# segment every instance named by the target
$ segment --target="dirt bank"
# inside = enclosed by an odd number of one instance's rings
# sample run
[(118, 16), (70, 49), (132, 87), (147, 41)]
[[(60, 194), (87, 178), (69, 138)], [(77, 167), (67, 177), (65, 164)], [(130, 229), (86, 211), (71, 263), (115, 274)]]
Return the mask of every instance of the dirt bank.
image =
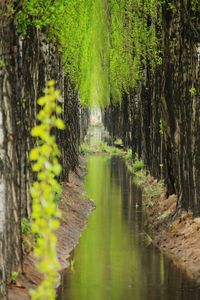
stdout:
[[(150, 231), (151, 237), (153, 237), (153, 243), (162, 251), (173, 260), (174, 263), (180, 268), (186, 272), (189, 277), (195, 280), (200, 284), (200, 217), (193, 217), (192, 213), (184, 211), (177, 216), (173, 216), (176, 208), (176, 196), (172, 195), (168, 198), (166, 198), (164, 193), (159, 195), (151, 197), (150, 201), (147, 201), (147, 211), (149, 219)], [(152, 181), (150, 185), (157, 185), (156, 181)], [(144, 198), (148, 198), (147, 194)]]
[[(63, 191), (62, 198), (60, 202), (59, 207), (62, 212), (62, 219), (60, 228), (57, 233), (58, 245), (58, 256), (61, 263), (62, 269), (61, 271), (69, 266), (69, 262), (68, 260), (71, 252), (75, 247), (79, 240), (81, 233), (85, 226), (89, 215), (94, 208), (94, 204), (90, 201), (83, 198), (83, 178), (85, 174), (85, 170), (82, 163), (81, 165), (83, 166), (77, 169), (77, 174), (71, 173), (69, 178), (69, 182), (63, 186)], [(41, 276), (35, 268), (35, 261), (34, 257), (31, 252), (24, 260), (24, 274), (20, 275), (15, 285), (14, 284), (9, 286), (8, 297), (9, 300), (26, 300), (31, 299), (27, 292), (31, 288), (35, 288), (39, 284), (41, 280)]]

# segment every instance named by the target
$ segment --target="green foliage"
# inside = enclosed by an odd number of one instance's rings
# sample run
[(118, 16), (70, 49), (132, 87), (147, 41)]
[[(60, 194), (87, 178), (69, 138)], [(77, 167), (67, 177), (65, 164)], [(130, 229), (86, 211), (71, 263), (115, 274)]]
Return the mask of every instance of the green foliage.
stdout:
[(32, 232), (31, 227), (30, 221), (26, 218), (23, 218), (21, 224), (22, 234), (28, 234)]
[(22, 241), (23, 251), (28, 254), (29, 253), (33, 250), (36, 244), (37, 239), (39, 235), (32, 232), (31, 225), (31, 220), (27, 219), (28, 218), (23, 218), (21, 223), (22, 237)]
[(80, 153), (83, 154), (93, 153), (97, 153), (101, 152), (109, 154), (114, 154), (119, 155), (117, 154), (122, 154), (122, 150), (118, 149), (118, 148), (113, 146), (109, 146), (106, 142), (102, 141), (101, 141), (98, 146), (91, 146), (86, 143), (82, 143), (80, 147)]
[(166, 3), (168, 4), (168, 8), (171, 12), (175, 13), (176, 11), (176, 7), (174, 3), (170, 2)]
[(19, 272), (12, 272), (11, 277), (12, 284), (13, 282), (15, 284), (19, 275)]
[(58, 191), (55, 193), (54, 200), (54, 201), (57, 205), (60, 201), (61, 199), (61, 193), (62, 195), (61, 191), (62, 190)]
[(192, 86), (189, 90), (189, 91), (191, 95), (191, 96), (195, 96), (197, 92), (195, 87)]
[(191, 7), (193, 12), (195, 12), (199, 13), (200, 11), (200, 9), (199, 0), (191, 0)]
[(82, 143), (80, 146), (80, 152), (81, 154), (85, 154), (94, 152), (94, 148), (93, 150), (87, 143)]
[(163, 122), (164, 121), (160, 120), (159, 127), (159, 132), (161, 136), (165, 133), (164, 132)]
[(133, 164), (133, 168), (135, 172), (137, 172), (143, 169), (144, 168), (144, 164), (142, 160), (136, 160)]
[(99, 151), (102, 152), (108, 153), (109, 151), (109, 147), (107, 143), (102, 141), (101, 141), (99, 145)]
[[(38, 289), (31, 291), (32, 299), (35, 300), (54, 300), (56, 296), (55, 289), (58, 278), (57, 273), (60, 267), (57, 257), (56, 246), (56, 239), (55, 232), (59, 226), (59, 220), (60, 216), (55, 199), (57, 193), (61, 194), (61, 188), (56, 178), (61, 173), (61, 167), (58, 161), (60, 153), (56, 143), (55, 137), (52, 133), (52, 128), (63, 129), (65, 127), (63, 122), (60, 118), (56, 116), (62, 113), (62, 109), (59, 103), (61, 101), (59, 91), (54, 89), (54, 82), (50, 81), (47, 88), (45, 90), (45, 96), (39, 99), (38, 104), (42, 107), (37, 117), (39, 121), (39, 125), (32, 129), (32, 136), (37, 138), (37, 145), (30, 153), (30, 160), (34, 161), (32, 167), (33, 171), (37, 173), (37, 179), (33, 184), (31, 188), (32, 204), (32, 222), (31, 226), (33, 234), (38, 236), (34, 253), (38, 261), (37, 268), (43, 275), (43, 280)], [(25, 231), (29, 229), (26, 224), (24, 227)]]
[(139, 186), (144, 187), (144, 185), (145, 185), (147, 181), (147, 177), (146, 172), (144, 169), (139, 170), (141, 171), (135, 172), (134, 171), (132, 167), (131, 170), (128, 170), (133, 173), (134, 177), (133, 178), (134, 185), (135, 184)]
[(143, 185), (143, 184), (146, 180), (146, 172), (144, 166), (144, 164), (142, 160), (138, 159), (138, 153), (134, 154), (134, 158), (133, 158), (131, 149), (129, 149), (124, 156), (125, 158), (126, 166), (129, 172), (134, 174), (133, 180), (136, 185)]
[(126, 160), (132, 160), (133, 156), (132, 151), (132, 149), (128, 149), (125, 154), (124, 156)]
[(119, 149), (115, 147), (111, 146), (110, 146), (105, 142), (101, 141), (98, 148), (98, 152), (102, 152), (110, 154), (114, 154), (119, 155), (117, 154), (122, 154), (122, 151)]
[(156, 33), (159, 26), (160, 13), (162, 1), (150, 0), (152, 1), (130, 0), (98, 0), (94, 1), (90, 0), (23, 0), (17, 14), (19, 30), (23, 36), (28, 33), (28, 28), (33, 25), (38, 28), (44, 28), (48, 38), (56, 43), (62, 55), (62, 59), (66, 74), (68, 74), (78, 90), (83, 104), (90, 106), (97, 104), (101, 107), (108, 106), (111, 96), (113, 103), (121, 102), (123, 92), (128, 92), (130, 88), (136, 86), (141, 76), (144, 63), (148, 60), (152, 68), (157, 64), (161, 63), (161, 58), (159, 52), (159, 40)]
[(130, 149), (128, 149), (124, 156), (124, 159), (125, 157), (127, 167), (130, 172), (135, 174), (136, 173), (144, 169), (144, 164), (142, 160), (138, 158), (138, 154), (136, 152), (133, 156), (132, 150)]
[(109, 104), (110, 96), (109, 71), (109, 31), (107, 17), (107, 9), (104, 1), (100, 0), (94, 1), (86, 1), (85, 6), (87, 7), (86, 22), (86, 28), (82, 46), (81, 61), (80, 67), (81, 69), (80, 96), (81, 94), (82, 103), (92, 106), (92, 105), (97, 104), (101, 107), (103, 107)]
[(5, 63), (1, 58), (0, 60), (0, 70), (4, 68), (5, 67)]
[(119, 148), (112, 146), (114, 147), (110, 147), (110, 153), (113, 154), (117, 154), (115, 155), (122, 154), (122, 150), (119, 149)]
[(126, 159), (126, 165), (129, 171), (129, 172), (133, 173), (133, 182), (137, 185), (141, 186), (143, 190), (144, 200), (144, 204), (148, 206), (152, 206), (152, 198), (156, 196), (158, 196), (165, 192), (165, 188), (164, 181), (162, 180), (158, 181), (149, 176), (145, 168), (144, 163), (142, 160), (138, 159), (138, 155), (136, 154), (134, 160), (130, 159)]
[(110, 31), (110, 79), (111, 91), (113, 102), (121, 102), (122, 92), (128, 92), (130, 88), (136, 86), (140, 78), (141, 78), (143, 63), (148, 59), (152, 67), (154, 67), (156, 63), (161, 63), (158, 46), (159, 41), (156, 35), (156, 24), (159, 23), (159, 12), (161, 4), (160, 1), (152, 1), (124, 0), (120, 1), (116, 0), (109, 0), (111, 20)]

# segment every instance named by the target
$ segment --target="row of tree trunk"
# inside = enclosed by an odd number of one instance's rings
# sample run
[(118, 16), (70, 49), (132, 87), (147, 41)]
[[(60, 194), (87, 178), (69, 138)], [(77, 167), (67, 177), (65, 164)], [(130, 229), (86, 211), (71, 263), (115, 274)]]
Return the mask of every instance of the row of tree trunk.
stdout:
[(62, 161), (63, 171), (60, 180), (67, 180), (70, 169), (74, 169), (78, 163), (79, 144), (83, 138), (87, 128), (88, 122), (88, 114), (87, 110), (81, 107), (78, 95), (68, 77), (64, 75), (63, 68), (59, 54), (55, 46), (48, 42), (44, 33), (31, 27), (26, 38), (21, 39), (17, 32), (17, 27), (15, 17), (9, 13), (9, 8), (13, 2), (12, 0), (1, 0), (0, 3), (0, 297), (6, 294), (6, 282), (8, 282), (12, 272), (17, 270), (22, 263), (23, 259), (21, 228), (21, 221), (23, 217), (29, 217), (31, 210), (31, 201), (29, 193), (29, 189), (34, 177), (29, 159), (29, 151), (34, 145), (34, 141), (30, 135), (31, 129), (36, 125), (36, 115), (38, 111), (36, 100), (42, 95), (45, 85), (49, 79), (54, 79), (63, 96), (63, 113), (62, 117), (66, 125), (66, 130), (61, 132), (56, 132), (57, 141), (62, 154)]
[(167, 4), (163, 5), (162, 10), (161, 28), (158, 33), (161, 39), (160, 48), (163, 62), (153, 70), (149, 67), (148, 60), (144, 65), (142, 78), (137, 88), (130, 89), (129, 93), (125, 93), (121, 105), (111, 105), (105, 112), (104, 122), (113, 138), (122, 138), (124, 145), (132, 148), (133, 153), (138, 153), (138, 156), (144, 160), (145, 164), (151, 175), (157, 178), (164, 178), (167, 186), (167, 193), (170, 194), (176, 193), (178, 197), (177, 204), (177, 212), (183, 209), (190, 209), (196, 214), (200, 214), (200, 15), (192, 10), (191, 1), (179, 0), (175, 0), (171, 10)]

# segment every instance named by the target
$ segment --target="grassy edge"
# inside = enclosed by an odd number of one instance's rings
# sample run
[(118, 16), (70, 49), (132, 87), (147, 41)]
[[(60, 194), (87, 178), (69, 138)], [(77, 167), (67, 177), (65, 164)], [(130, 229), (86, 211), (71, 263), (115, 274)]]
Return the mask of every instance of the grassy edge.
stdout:
[(130, 155), (130, 150), (128, 150), (124, 156), (127, 168), (129, 172), (133, 174), (133, 180), (134, 184), (141, 187), (143, 196), (144, 204), (145, 206), (149, 207), (153, 205), (153, 199), (158, 197), (162, 194), (166, 192), (166, 189), (163, 180), (157, 180), (152, 177), (148, 172), (142, 160), (138, 158), (137, 154), (133, 156), (136, 158), (134, 160)]
[(94, 147), (91, 146), (86, 143), (82, 143), (80, 146), (80, 153), (83, 154), (91, 154), (100, 153), (104, 153), (112, 155), (122, 155), (124, 154), (124, 150), (122, 150), (114, 146), (110, 146), (105, 142), (100, 142), (100, 144), (98, 146)]

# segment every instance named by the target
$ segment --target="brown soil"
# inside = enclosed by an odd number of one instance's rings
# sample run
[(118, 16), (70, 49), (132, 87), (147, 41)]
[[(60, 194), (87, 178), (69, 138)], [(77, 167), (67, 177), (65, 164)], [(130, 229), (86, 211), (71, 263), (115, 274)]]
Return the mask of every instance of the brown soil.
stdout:
[[(70, 254), (77, 244), (79, 240), (81, 233), (85, 226), (89, 215), (94, 208), (94, 204), (89, 200), (84, 199), (82, 195), (83, 191), (83, 178), (85, 174), (85, 170), (82, 166), (77, 170), (77, 174), (71, 172), (69, 179), (69, 183), (66, 183), (63, 187), (63, 193), (62, 198), (60, 202), (59, 207), (62, 212), (62, 219), (60, 228), (57, 233), (58, 245), (58, 257), (60, 261), (62, 267), (62, 271), (69, 266), (69, 260)], [(26, 300), (30, 299), (28, 292), (29, 289), (32, 289), (39, 285), (41, 280), (41, 276), (39, 272), (35, 269), (35, 259), (32, 252), (28, 255), (27, 255), (24, 261), (24, 274), (20, 275), (18, 279), (16, 284), (10, 284), (8, 291), (8, 300)]]
[(192, 213), (188, 212), (182, 211), (178, 216), (174, 214), (176, 207), (176, 196), (172, 195), (167, 199), (163, 193), (162, 195), (152, 198), (151, 205), (147, 207), (147, 210), (149, 218), (149, 222), (152, 230), (153, 242), (157, 247), (173, 260), (174, 263), (185, 272), (186, 272), (189, 277), (195, 280), (200, 284), (200, 217), (193, 217)]

